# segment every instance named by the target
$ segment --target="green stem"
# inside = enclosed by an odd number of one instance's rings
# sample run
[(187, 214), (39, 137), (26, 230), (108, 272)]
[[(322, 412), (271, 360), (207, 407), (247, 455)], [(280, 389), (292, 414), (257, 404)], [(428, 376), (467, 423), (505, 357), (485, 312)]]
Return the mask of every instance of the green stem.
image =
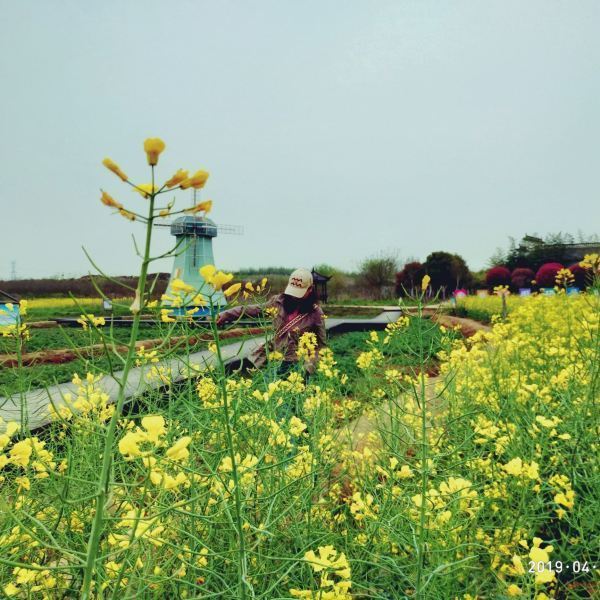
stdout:
[(428, 455), (427, 428), (426, 396), (425, 383), (425, 358), (423, 352), (422, 319), (422, 297), (418, 305), (418, 339), (417, 344), (419, 351), (420, 377), (419, 393), (420, 403), (421, 432), (421, 503), (419, 517), (419, 527), (417, 567), (416, 592), (416, 599), (422, 598), (422, 585), (424, 565), (424, 551), (426, 532), (425, 524), (427, 503), (426, 497), (428, 481), (428, 467), (427, 463)]
[[(104, 513), (109, 484), (109, 478), (112, 462), (113, 448), (117, 424), (121, 416), (125, 400), (125, 393), (128, 375), (134, 363), (136, 351), (135, 343), (137, 339), (140, 321), (145, 303), (145, 288), (150, 257), (152, 229), (154, 217), (153, 213), (155, 198), (155, 194), (151, 194), (150, 198), (147, 223), (144, 255), (137, 289), (140, 296), (140, 309), (134, 316), (122, 378), (119, 383), (119, 391), (115, 410), (107, 427), (102, 459), (102, 464), (96, 496), (95, 511), (92, 527), (88, 541), (87, 554), (81, 593), (82, 600), (88, 600), (91, 596), (91, 587), (100, 540), (104, 525)], [(154, 166), (152, 166), (152, 185), (154, 190)]]
[(235, 523), (238, 540), (238, 585), (241, 599), (245, 600), (246, 596), (247, 576), (247, 562), (242, 514), (242, 503), (239, 486), (239, 480), (236, 460), (234, 443), (230, 419), (230, 411), (226, 383), (227, 382), (225, 367), (221, 352), (219, 335), (216, 323), (216, 314), (211, 298), (211, 327), (214, 337), (217, 350), (217, 354), (220, 371), (220, 384), (223, 401), (223, 416), (225, 427), (228, 450), (232, 465), (232, 478), (234, 483)]

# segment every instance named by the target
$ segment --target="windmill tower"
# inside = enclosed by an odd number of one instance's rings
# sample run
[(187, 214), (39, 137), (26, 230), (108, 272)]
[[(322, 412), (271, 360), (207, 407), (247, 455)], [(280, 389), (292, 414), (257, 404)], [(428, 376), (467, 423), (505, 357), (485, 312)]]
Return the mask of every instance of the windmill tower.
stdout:
[[(201, 276), (199, 271), (204, 265), (215, 265), (212, 241), (219, 233), (242, 235), (243, 230), (240, 226), (228, 225), (218, 225), (213, 221), (205, 216), (190, 214), (178, 217), (171, 223), (157, 223), (158, 226), (170, 227), (170, 234), (176, 237), (177, 248), (166, 294), (171, 296), (171, 287), (174, 279), (180, 279), (197, 289), (202, 288), (207, 291), (210, 287)], [(217, 310), (222, 309), (228, 303), (222, 291), (214, 291), (212, 298), (213, 307)], [(210, 304), (206, 295), (203, 293), (206, 303), (200, 307), (195, 316), (201, 316), (210, 313)], [(184, 312), (192, 307), (188, 306), (184, 309), (172, 308), (175, 314)], [(194, 206), (196, 203), (196, 194), (194, 194)], [(170, 306), (168, 300), (165, 305)]]

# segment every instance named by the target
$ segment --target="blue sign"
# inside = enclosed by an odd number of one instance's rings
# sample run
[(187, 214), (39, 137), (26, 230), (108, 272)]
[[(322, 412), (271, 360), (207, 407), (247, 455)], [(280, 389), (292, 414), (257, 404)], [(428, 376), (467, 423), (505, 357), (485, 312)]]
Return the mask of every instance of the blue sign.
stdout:
[(519, 288), (519, 296), (523, 297), (530, 296), (531, 294), (531, 288)]
[(18, 325), (20, 320), (19, 305), (15, 303), (0, 303), (0, 326), (11, 326)]

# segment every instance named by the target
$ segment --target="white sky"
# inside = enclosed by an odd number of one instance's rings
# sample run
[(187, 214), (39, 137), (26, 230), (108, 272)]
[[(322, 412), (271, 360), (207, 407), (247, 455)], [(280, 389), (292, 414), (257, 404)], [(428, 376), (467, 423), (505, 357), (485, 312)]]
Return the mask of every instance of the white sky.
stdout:
[[(508, 236), (559, 231), (599, 233), (600, 113), (600, 2), (593, 0), (356, 1), (352, 0), (136, 1), (0, 0), (0, 278), (8, 278), (14, 259), (19, 277), (85, 274), (90, 269), (81, 248), (84, 244), (108, 273), (134, 274), (138, 267), (131, 243), (131, 232), (141, 238), (142, 228), (114, 215), (98, 201), (100, 186), (128, 205), (141, 209), (144, 201), (99, 164), (108, 155), (138, 182), (149, 180), (142, 144), (145, 137), (160, 136), (168, 143), (159, 165), (159, 179), (167, 179), (177, 167), (205, 168), (212, 173), (202, 197), (214, 199), (214, 221), (244, 226), (244, 236), (218, 236), (213, 246), (218, 267), (230, 269), (271, 265), (308, 266), (322, 262), (353, 270), (364, 257), (388, 250), (423, 260), (430, 251), (446, 250), (462, 254), (472, 269), (482, 268), (497, 246), (506, 246)], [(156, 231), (156, 252), (166, 251), (172, 239), (166, 230)], [(169, 262), (156, 266), (169, 271)]]

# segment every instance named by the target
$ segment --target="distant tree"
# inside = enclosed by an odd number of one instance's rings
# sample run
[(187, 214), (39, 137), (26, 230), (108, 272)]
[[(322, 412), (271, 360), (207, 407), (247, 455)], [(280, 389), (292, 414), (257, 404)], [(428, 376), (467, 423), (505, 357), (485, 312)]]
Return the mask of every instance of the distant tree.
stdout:
[(485, 281), (485, 277), (487, 272), (486, 270), (481, 270), (477, 271), (471, 271), (471, 287), (475, 289), (482, 289), (486, 287)]
[(507, 260), (507, 255), (499, 246), (488, 260), (489, 267), (503, 266)]
[[(564, 263), (569, 260), (569, 252), (568, 245), (575, 243), (576, 239), (572, 234), (559, 232), (547, 234), (544, 238), (537, 235), (528, 235), (523, 238), (520, 243), (516, 244), (514, 239), (510, 238), (510, 247), (506, 254), (506, 259), (501, 263), (512, 270), (519, 268), (530, 268), (536, 272), (542, 265), (551, 262)], [(598, 241), (598, 235), (585, 236), (580, 231), (577, 237), (578, 242), (590, 242), (594, 243)], [(494, 257), (498, 259), (501, 253), (497, 252)]]
[(331, 278), (327, 283), (327, 288), (329, 299), (338, 298), (349, 287), (349, 276), (344, 271), (326, 263), (321, 263), (313, 267), (315, 271), (323, 275), (331, 277)]
[(422, 278), (425, 274), (425, 269), (423, 264), (417, 261), (412, 261), (406, 263), (401, 271), (396, 274), (396, 292), (398, 296), (404, 295), (405, 293), (412, 294), (415, 288), (420, 287)]
[(532, 282), (535, 278), (535, 274), (533, 270), (528, 268), (517, 268), (512, 272), (511, 279), (511, 284), (513, 289), (517, 290), (521, 288), (529, 288), (532, 286)]
[(379, 299), (383, 297), (387, 288), (393, 286), (395, 281), (395, 275), (397, 271), (398, 262), (397, 257), (390, 254), (383, 253), (377, 256), (365, 259), (361, 264), (359, 270), (359, 277), (361, 281), (369, 290), (375, 298)]
[(431, 278), (431, 285), (433, 290), (437, 291), (443, 289), (445, 294), (449, 293), (454, 290), (465, 287), (471, 287), (472, 283), (472, 277), (466, 263), (463, 258), (459, 255), (441, 251), (437, 251), (432, 253), (428, 256), (424, 265), (425, 271)]
[(488, 270), (486, 274), (486, 279), (485, 279), (487, 287), (492, 288), (502, 285), (509, 285), (511, 281), (511, 273), (509, 269), (503, 266), (497, 266)]

